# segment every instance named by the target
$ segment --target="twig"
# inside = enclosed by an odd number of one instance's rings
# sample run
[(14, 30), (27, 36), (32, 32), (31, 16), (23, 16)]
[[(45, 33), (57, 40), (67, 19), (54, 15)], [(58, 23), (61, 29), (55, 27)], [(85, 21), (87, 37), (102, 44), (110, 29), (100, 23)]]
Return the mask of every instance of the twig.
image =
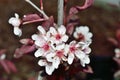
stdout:
[(47, 19), (49, 19), (49, 18), (45, 13), (44, 11), (40, 9), (33, 3), (29, 0), (24, 0), (27, 2), (31, 5), (37, 10)]
[(64, 14), (63, 16), (64, 12), (64, 0), (58, 0), (58, 26), (62, 25), (63, 24), (63, 20)]

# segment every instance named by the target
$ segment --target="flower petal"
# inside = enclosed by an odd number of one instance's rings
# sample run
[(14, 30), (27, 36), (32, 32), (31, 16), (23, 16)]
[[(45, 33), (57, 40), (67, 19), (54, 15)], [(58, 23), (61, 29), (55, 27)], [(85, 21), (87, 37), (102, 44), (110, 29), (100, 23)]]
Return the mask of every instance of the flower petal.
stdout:
[(55, 55), (55, 53), (50, 53), (46, 55), (46, 57), (47, 61), (52, 62), (53, 62), (53, 58)]
[(63, 35), (66, 33), (66, 29), (65, 26), (61, 25), (58, 29), (58, 32)]
[(46, 33), (45, 29), (41, 26), (38, 26), (37, 29), (38, 29), (40, 33), (45, 34), (46, 34)]
[(34, 53), (35, 57), (39, 57), (43, 55), (45, 53), (43, 49), (40, 48)]
[(52, 65), (46, 65), (45, 70), (48, 75), (52, 75), (52, 74), (55, 69)]
[(56, 35), (57, 33), (56, 29), (54, 27), (50, 27), (50, 32), (52, 35)]
[(14, 34), (20, 37), (22, 34), (22, 30), (18, 27), (14, 27)]
[(64, 43), (56, 46), (56, 50), (61, 50), (65, 48), (65, 44)]
[(77, 58), (82, 59), (85, 57), (85, 53), (84, 53), (81, 51), (76, 51), (75, 54)]
[(65, 53), (64, 51), (65, 54), (64, 54), (66, 57), (69, 51), (69, 45), (66, 44), (64, 49)]
[(38, 35), (37, 34), (33, 34), (31, 38), (34, 40), (38, 40)]
[(46, 66), (47, 64), (46, 60), (42, 60), (42, 59), (38, 61), (38, 65), (42, 66)]
[(68, 63), (71, 64), (73, 63), (74, 58), (74, 54), (72, 53), (71, 52), (68, 56)]
[(58, 57), (54, 57), (53, 62), (53, 66), (57, 69), (60, 63), (60, 58)]
[(67, 41), (69, 37), (67, 35), (63, 35), (65, 36), (62, 36), (62, 41), (67, 42)]

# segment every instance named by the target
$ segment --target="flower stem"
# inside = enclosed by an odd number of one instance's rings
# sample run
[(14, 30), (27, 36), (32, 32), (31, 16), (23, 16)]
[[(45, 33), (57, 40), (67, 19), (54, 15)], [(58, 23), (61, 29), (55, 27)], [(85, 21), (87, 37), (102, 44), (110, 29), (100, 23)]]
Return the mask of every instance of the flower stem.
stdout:
[(27, 2), (31, 5), (37, 10), (47, 19), (49, 19), (49, 18), (45, 13), (44, 11), (40, 9), (33, 3), (29, 0), (24, 0)]
[(58, 0), (58, 26), (62, 25), (63, 24), (63, 20), (64, 14), (63, 16), (64, 12), (64, 0)]

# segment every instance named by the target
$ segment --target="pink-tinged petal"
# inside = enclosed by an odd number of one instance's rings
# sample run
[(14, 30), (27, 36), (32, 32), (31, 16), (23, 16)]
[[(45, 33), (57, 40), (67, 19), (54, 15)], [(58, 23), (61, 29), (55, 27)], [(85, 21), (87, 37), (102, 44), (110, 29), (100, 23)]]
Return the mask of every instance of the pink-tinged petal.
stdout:
[(46, 60), (39, 60), (38, 63), (38, 65), (42, 66), (46, 66), (47, 64)]
[(48, 75), (52, 75), (52, 74), (55, 69), (52, 65), (46, 65), (45, 70)]
[(68, 58), (68, 64), (72, 64), (74, 59), (74, 54), (73, 53), (69, 53)]
[(76, 45), (76, 41), (75, 40), (71, 42), (70, 43), (71, 47), (72, 46)]
[(90, 60), (88, 56), (87, 55), (82, 59), (80, 59), (80, 62), (83, 67), (85, 67), (85, 64), (89, 64), (90, 62)]
[(16, 13), (15, 12), (15, 17), (19, 19), (19, 15)]
[(60, 63), (60, 58), (56, 56), (57, 57), (54, 57), (52, 65), (57, 69)]
[(61, 50), (65, 48), (65, 44), (61, 44), (56, 46), (56, 50)]
[(22, 30), (18, 27), (14, 27), (14, 34), (20, 37), (22, 34)]
[(79, 37), (77, 33), (78, 32), (74, 32), (73, 37), (74, 35), (74, 38), (78, 39)]
[(2, 65), (3, 67), (8, 74), (10, 73), (10, 69), (9, 69), (8, 65), (7, 65), (5, 60), (0, 60), (1, 67)]
[(50, 27), (50, 32), (52, 35), (56, 35), (57, 33), (56, 29), (54, 27)]
[(39, 38), (37, 34), (34, 34), (30, 37), (34, 40), (38, 40)]
[(57, 54), (50, 52), (52, 53), (47, 54), (46, 57), (47, 61), (52, 62), (53, 62), (53, 57)]
[(6, 60), (6, 63), (11, 71), (16, 72), (17, 72), (17, 69), (15, 65), (10, 61)]
[(83, 59), (85, 57), (85, 53), (84, 53), (81, 51), (76, 51), (75, 54), (76, 57), (80, 59)]
[(94, 37), (92, 36), (94, 35), (90, 32), (86, 35), (90, 38)]
[(66, 30), (65, 26), (61, 25), (58, 29), (59, 34), (65, 35), (64, 34), (66, 33)]
[(84, 49), (84, 51), (87, 55), (88, 54), (91, 52), (91, 48), (88, 47)]
[(37, 26), (39, 27), (36, 29), (38, 29), (40, 33), (45, 34), (46, 34), (46, 33), (45, 29), (41, 26)]
[(34, 54), (36, 58), (37, 57), (43, 56), (44, 52), (45, 53), (43, 49), (39, 48)]
[(69, 37), (67, 35), (63, 35), (65, 36), (62, 36), (62, 41), (67, 42), (67, 41)]
[(84, 62), (87, 64), (91, 63), (90, 62), (89, 56), (86, 55), (84, 59)]
[(64, 54), (66, 57), (69, 51), (69, 45), (66, 44), (64, 50), (65, 51)]
[(46, 42), (43, 38), (39, 38), (39, 39), (35, 41), (35, 45), (40, 46), (38, 47), (43, 47), (46, 43)]

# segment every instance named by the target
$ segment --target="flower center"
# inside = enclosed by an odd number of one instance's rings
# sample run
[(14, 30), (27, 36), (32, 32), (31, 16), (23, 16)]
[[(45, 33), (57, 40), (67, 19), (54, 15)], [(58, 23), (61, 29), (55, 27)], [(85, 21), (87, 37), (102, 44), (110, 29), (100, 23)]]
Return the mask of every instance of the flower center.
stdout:
[(43, 47), (44, 50), (47, 51), (49, 50), (50, 46), (47, 44), (46, 43)]
[(84, 35), (81, 33), (79, 33), (78, 36), (79, 36), (79, 40), (84, 40)]
[(61, 39), (61, 35), (59, 34), (57, 34), (55, 38), (57, 39), (55, 40), (60, 40)]
[(57, 50), (56, 55), (61, 58), (63, 55), (63, 51), (61, 50), (62, 51), (58, 51)]
[(70, 52), (74, 53), (76, 49), (75, 46), (71, 46), (70, 48)]

